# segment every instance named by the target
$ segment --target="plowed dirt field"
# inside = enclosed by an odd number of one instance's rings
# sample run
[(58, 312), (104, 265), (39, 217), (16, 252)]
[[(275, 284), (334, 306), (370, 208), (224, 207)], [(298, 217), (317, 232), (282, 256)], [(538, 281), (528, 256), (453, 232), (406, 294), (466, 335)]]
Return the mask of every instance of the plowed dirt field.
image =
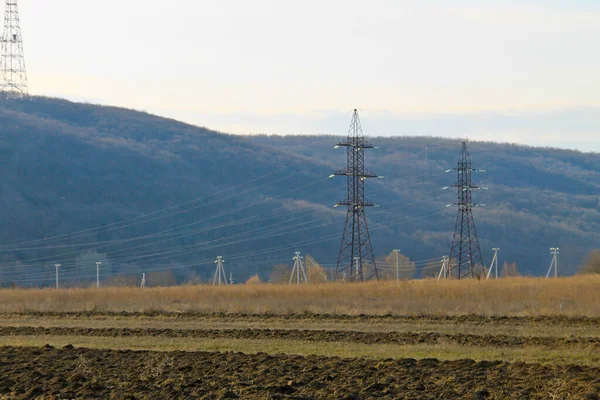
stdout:
[(0, 362), (0, 399), (69, 399), (73, 398), (124, 399), (367, 399), (375, 398), (433, 399), (600, 399), (600, 318), (568, 317), (398, 316), (358, 316), (303, 314), (278, 315), (145, 312), (137, 313), (77, 312), (73, 313), (30, 313), (0, 314)]
[(57, 398), (171, 399), (178, 398), (223, 399), (350, 399), (373, 398), (452, 399), (462, 398), (479, 399), (545, 399), (556, 398), (597, 399), (600, 391), (600, 369), (590, 367), (533, 365), (521, 363), (458, 361), (442, 362), (434, 359), (372, 360), (257, 354), (185, 352), (162, 353), (79, 349), (69, 347), (61, 349), (0, 347), (0, 395), (10, 399)]

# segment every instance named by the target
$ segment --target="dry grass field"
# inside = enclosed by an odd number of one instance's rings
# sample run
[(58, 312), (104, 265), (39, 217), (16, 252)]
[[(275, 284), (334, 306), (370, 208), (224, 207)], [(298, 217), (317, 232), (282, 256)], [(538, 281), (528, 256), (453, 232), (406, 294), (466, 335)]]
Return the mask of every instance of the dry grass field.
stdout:
[(512, 278), (497, 280), (478, 280), (447, 281), (427, 280), (376, 282), (357, 284), (274, 285), (270, 284), (246, 285), (236, 285), (228, 287), (198, 286), (185, 286), (141, 289), (137, 288), (75, 289), (56, 290), (52, 289), (10, 289), (0, 290), (0, 312), (24, 312), (123, 311), (128, 312), (151, 311), (246, 313), (255, 314), (295, 314), (304, 313), (350, 315), (450, 315), (529, 316), (563, 315), (570, 316), (600, 316), (600, 276), (587, 275), (557, 279), (529, 278)]
[(262, 284), (227, 287), (193, 286), (163, 288), (132, 288), (16, 290), (0, 290), (0, 399), (79, 398), (331, 399), (405, 398), (548, 399), (599, 399), (600, 387), (600, 277), (588, 276), (556, 279), (517, 278), (494, 281), (438, 281), (434, 280), (352, 284), (326, 284), (299, 286)]

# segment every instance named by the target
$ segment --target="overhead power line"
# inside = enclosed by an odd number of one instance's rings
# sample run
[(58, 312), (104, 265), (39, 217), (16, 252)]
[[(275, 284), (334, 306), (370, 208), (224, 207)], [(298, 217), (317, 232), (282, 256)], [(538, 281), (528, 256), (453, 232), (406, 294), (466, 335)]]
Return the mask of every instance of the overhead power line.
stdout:
[[(251, 235), (253, 239), (257, 239), (264, 238), (265, 235), (258, 235), (256, 229), (248, 232), (244, 232), (200, 243), (196, 243), (191, 245), (172, 247), (167, 250), (152, 249), (146, 252), (130, 254), (133, 250), (152, 245), (161, 242), (156, 242), (118, 250), (107, 252), (103, 250), (104, 246), (88, 249), (98, 251), (102, 250), (105, 256), (110, 256), (113, 263), (128, 262), (138, 260), (142, 257), (153, 257), (158, 255), (167, 256), (180, 254), (182, 250), (196, 248), (213, 243), (217, 243), (224, 240), (238, 238)], [(329, 223), (317, 225), (311, 225), (321, 221), (331, 220), (332, 215), (327, 216), (287, 227), (289, 232), (293, 231), (298, 232), (329, 225)], [(371, 214), (372, 217), (382, 214), (388, 214), (392, 211), (412, 206), (418, 204), (422, 204), (422, 200), (417, 200), (390, 208), (383, 208), (376, 212)], [(55, 260), (55, 256), (48, 256), (46, 257), (36, 258), (22, 261), (23, 263), (47, 260)], [(212, 227), (206, 227), (196, 231), (183, 233), (179, 238), (191, 235), (199, 231), (210, 231)], [(243, 239), (238, 241), (226, 243), (208, 248), (217, 248), (236, 243), (244, 243)], [(62, 265), (74, 265), (75, 263), (66, 259), (61, 259)], [(113, 258), (116, 254), (127, 252), (127, 257), (119, 258)], [(258, 222), (272, 217), (268, 215), (264, 218), (253, 219), (253, 222)], [(236, 221), (229, 224), (219, 225), (214, 228), (226, 226), (237, 225)], [(290, 214), (301, 213), (309, 210), (290, 211)], [(62, 255), (64, 256), (80, 254), (76, 251)], [(259, 230), (267, 230), (271, 227), (262, 225)], [(310, 225), (308, 228), (300, 230), (296, 229), (304, 225)], [(292, 222), (288, 220), (276, 223), (275, 225)], [(28, 264), (23, 264), (20, 268), (27, 268)], [(239, 222), (245, 222), (250, 221), (250, 219), (244, 219)], [(286, 232), (279, 230), (279, 234), (285, 234)], [(430, 193), (438, 192), (442, 189), (438, 189)], [(389, 214), (386, 221), (389, 221)], [(269, 236), (275, 232), (270, 232)]]
[[(242, 253), (228, 257), (231, 260), (241, 260), (256, 256), (264, 256), (270, 254), (275, 254), (283, 252), (298, 246), (308, 246), (314, 244), (319, 244), (339, 238), (337, 235), (328, 236), (315, 238), (306, 242), (302, 243), (289, 244)], [(184, 268), (214, 265), (214, 260), (206, 259), (204, 260), (196, 261), (186, 264), (182, 264), (174, 267), (173, 265), (159, 265), (145, 269), (146, 272), (152, 272), (170, 270), (174, 270)], [(410, 221), (414, 221), (432, 217), (445, 212), (445, 208), (437, 211), (416, 217), (406, 218), (373, 228), (372, 231), (388, 228), (397, 224)], [(28, 283), (43, 282), (48, 280), (47, 273), (30, 275), (28, 279), (10, 279), (16, 283), (26, 282)], [(80, 280), (91, 279), (95, 275), (82, 275), (80, 271), (72, 271), (62, 280)]]
[(152, 217), (172, 210), (176, 210), (181, 208), (227, 192), (232, 190), (236, 190), (242, 187), (278, 173), (286, 168), (282, 168), (278, 170), (247, 181), (234, 187), (225, 189), (182, 203), (159, 210), (97, 227), (89, 228), (82, 230), (35, 240), (15, 243), (9, 245), (1, 246), (0, 249), (11, 249), (17, 246), (22, 246), (35, 243), (47, 243), (67, 238), (71, 240), (82, 235), (106, 233), (107, 232), (119, 229), (124, 229), (141, 223), (145, 223), (153, 221), (157, 219), (169, 217), (198, 208), (203, 207), (228, 199), (238, 196), (274, 183), (288, 179), (296, 174), (291, 174), (274, 182), (269, 182), (242, 192), (217, 200), (207, 204), (202, 204), (189, 209), (168, 214), (149, 220), (145, 220), (145, 218)]

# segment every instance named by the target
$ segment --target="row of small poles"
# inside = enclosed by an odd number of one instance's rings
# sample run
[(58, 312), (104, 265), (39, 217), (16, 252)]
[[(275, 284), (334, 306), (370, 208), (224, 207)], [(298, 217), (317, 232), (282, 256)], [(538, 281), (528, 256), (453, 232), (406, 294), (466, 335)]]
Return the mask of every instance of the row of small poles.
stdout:
[[(546, 275), (546, 278), (550, 278), (554, 271), (554, 278), (558, 277), (558, 257), (560, 248), (556, 247), (550, 248), (550, 253), (552, 256), (552, 260), (550, 266)], [(498, 254), (499, 248), (493, 248), (494, 254), (490, 267), (485, 274), (486, 275), (486, 279), (490, 279), (493, 270), (494, 271), (495, 279), (499, 279), (498, 262)], [(451, 277), (450, 273), (449, 262), (450, 261), (448, 256), (444, 256), (442, 260), (442, 265), (439, 273), (437, 279), (446, 279)]]
[[(299, 285), (299, 284), (304, 283), (309, 283), (309, 279), (306, 270), (303, 259), (300, 252), (296, 252), (293, 259), (294, 263), (289, 281), (289, 284), (295, 283)], [(229, 283), (227, 280), (223, 264), (224, 260), (222, 256), (218, 256), (215, 262), (217, 265), (213, 278), (212, 286), (219, 285), (228, 285), (233, 284), (233, 279), (230, 273)]]
[[(233, 275), (230, 273), (229, 279), (226, 278), (224, 267), (223, 265), (224, 261), (222, 256), (219, 256), (215, 262), (217, 266), (213, 280), (213, 285), (228, 285), (233, 284)], [(97, 260), (96, 265), (96, 285), (97, 289), (100, 289), (100, 267), (103, 263)], [(56, 263), (55, 266), (55, 285), (56, 289), (59, 289), (59, 270), (63, 264)], [(146, 274), (142, 272), (142, 277), (140, 287), (145, 289), (146, 283)]]
[[(97, 260), (96, 265), (96, 284), (98, 290), (100, 287), (100, 265), (103, 263)], [(55, 281), (56, 289), (59, 289), (59, 270), (62, 265), (58, 263), (56, 264), (55, 265)]]
[[(300, 252), (296, 252), (293, 259), (294, 263), (289, 281), (289, 285), (293, 283), (299, 285), (303, 283), (309, 284), (309, 280), (304, 262)], [(212, 285), (233, 285), (234, 282), (232, 273), (229, 274), (229, 279), (227, 279), (224, 267), (224, 260), (222, 256), (218, 256), (215, 262), (216, 268), (213, 278)], [(552, 247), (549, 252), (553, 257), (547, 273), (546, 278), (550, 278), (554, 270), (554, 277), (558, 277), (558, 258), (560, 248), (556, 247)], [(486, 272), (486, 279), (490, 279), (493, 271), (495, 280), (499, 278), (498, 261), (498, 254), (499, 248), (493, 248), (494, 255), (489, 268)], [(438, 280), (450, 278), (449, 257), (445, 255), (442, 259), (442, 265), (439, 273), (437, 277)], [(100, 267), (103, 263), (97, 260), (96, 265), (96, 283), (97, 289), (100, 289)], [(57, 263), (55, 265), (56, 277), (56, 289), (59, 289), (59, 270), (62, 265)], [(146, 283), (146, 274), (143, 273), (140, 287), (145, 289)], [(399, 249), (392, 250), (399, 255)], [(398, 262), (397, 261), (396, 272), (398, 276)], [(356, 263), (358, 266), (359, 262), (357, 257)]]

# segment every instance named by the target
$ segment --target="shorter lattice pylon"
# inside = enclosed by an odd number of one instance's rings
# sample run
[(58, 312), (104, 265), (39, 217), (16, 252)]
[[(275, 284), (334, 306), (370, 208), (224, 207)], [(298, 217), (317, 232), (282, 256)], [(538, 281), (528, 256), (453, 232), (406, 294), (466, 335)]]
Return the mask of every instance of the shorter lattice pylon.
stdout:
[(480, 274), (486, 276), (486, 268), (483, 262), (476, 228), (473, 213), (473, 208), (480, 207), (485, 207), (485, 205), (474, 203), (472, 199), (472, 192), (475, 190), (487, 189), (487, 188), (475, 185), (472, 178), (473, 173), (486, 171), (473, 168), (466, 140), (462, 144), (460, 157), (454, 170), (458, 173), (457, 183), (451, 186), (457, 188), (458, 194), (458, 198), (455, 204), (458, 208), (458, 212), (448, 264), (448, 277), (459, 279), (470, 277), (479, 277)]

